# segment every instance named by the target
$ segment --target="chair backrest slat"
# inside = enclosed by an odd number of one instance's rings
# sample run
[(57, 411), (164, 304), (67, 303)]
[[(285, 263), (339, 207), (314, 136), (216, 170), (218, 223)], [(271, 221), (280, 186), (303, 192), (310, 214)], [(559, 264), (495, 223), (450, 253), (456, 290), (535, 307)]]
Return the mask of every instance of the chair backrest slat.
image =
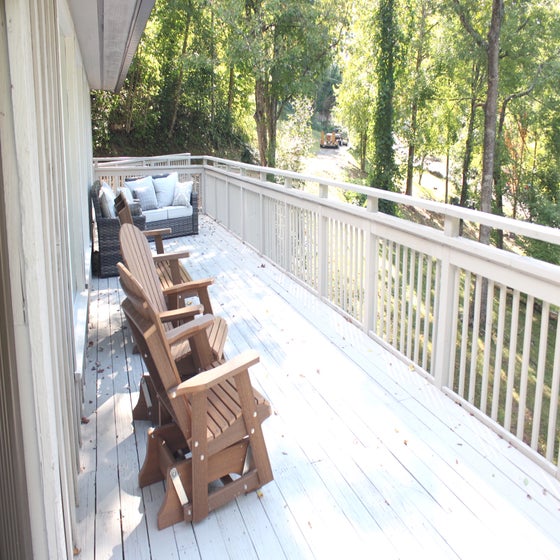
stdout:
[(168, 310), (162, 290), (161, 285), (153, 259), (152, 252), (145, 236), (140, 230), (131, 224), (126, 223), (121, 226), (120, 235), (121, 252), (126, 266), (144, 289), (146, 294), (156, 311), (161, 312)]
[(118, 266), (121, 285), (127, 297), (123, 302), (122, 307), (148, 370), (158, 392), (158, 396), (184, 434), (188, 438), (191, 429), (190, 414), (191, 409), (188, 400), (184, 397), (170, 400), (167, 396), (167, 391), (181, 383), (181, 379), (161, 323), (158, 317), (141, 285), (120, 262)]

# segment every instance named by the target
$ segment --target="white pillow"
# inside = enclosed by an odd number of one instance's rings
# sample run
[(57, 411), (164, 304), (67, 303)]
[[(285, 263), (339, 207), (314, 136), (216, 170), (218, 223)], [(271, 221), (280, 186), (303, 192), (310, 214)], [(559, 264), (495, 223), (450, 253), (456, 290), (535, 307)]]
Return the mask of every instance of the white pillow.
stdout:
[(185, 206), (190, 207), (191, 205), (190, 200), (193, 187), (193, 181), (182, 182), (176, 182), (173, 202), (173, 206)]
[(100, 191), (99, 192), (99, 196), (102, 215), (105, 218), (115, 218), (116, 214), (114, 206), (115, 195), (112, 189), (106, 182), (102, 182)]
[(140, 179), (129, 181), (125, 181), (125, 186), (131, 189), (135, 198), (139, 199), (142, 210), (145, 211), (157, 208), (158, 204), (153, 183), (152, 176), (147, 176)]
[(153, 182), (158, 203), (158, 207), (162, 207), (171, 206), (173, 203), (175, 187), (178, 180), (178, 172), (174, 172), (164, 177), (153, 178)]

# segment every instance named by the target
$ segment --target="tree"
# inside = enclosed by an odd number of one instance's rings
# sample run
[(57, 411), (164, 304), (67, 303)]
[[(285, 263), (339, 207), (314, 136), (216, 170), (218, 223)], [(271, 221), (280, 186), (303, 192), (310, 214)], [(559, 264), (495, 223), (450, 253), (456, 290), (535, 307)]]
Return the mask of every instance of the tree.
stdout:
[(342, 46), (339, 63), (341, 67), (342, 75), (341, 83), (336, 91), (337, 104), (335, 111), (338, 120), (345, 124), (350, 130), (350, 135), (352, 142), (356, 147), (361, 171), (365, 171), (372, 125), (374, 117), (374, 110), (376, 94), (376, 78), (374, 73), (376, 49), (371, 39), (375, 34), (375, 22), (369, 0), (361, 0), (353, 3), (352, 23), (346, 40)]
[(277, 128), (278, 122), (288, 104), (297, 97), (314, 95), (317, 84), (327, 67), (331, 64), (345, 24), (344, 9), (345, 3), (332, 0), (309, 1), (291, 0), (272, 0), (265, 2), (261, 0), (223, 0), (220, 5), (220, 16), (230, 26), (240, 31), (231, 38), (229, 46), (231, 57), (244, 72), (252, 76), (254, 81), (255, 121), (260, 164), (275, 166)]
[(426, 0), (419, 0), (419, 18), (411, 18), (411, 25), (416, 31), (412, 38), (412, 46), (414, 62), (412, 76), (406, 81), (411, 85), (407, 90), (407, 96), (410, 107), (407, 130), (408, 148), (407, 163), (406, 186), (405, 191), (407, 195), (412, 195), (414, 166), (417, 148), (420, 139), (419, 132), (421, 125), (419, 121), (419, 114), (426, 104), (427, 100), (430, 95), (432, 86), (430, 77), (426, 75), (423, 66), (429, 55), (429, 34), (431, 25), (427, 19), (431, 16), (430, 3)]
[[(378, 87), (373, 132), (375, 145), (371, 186), (387, 190), (394, 190), (394, 181), (396, 173), (396, 167), (394, 151), (393, 123), (394, 109), (393, 105), (395, 86), (395, 68), (398, 44), (398, 28), (394, 0), (380, 0), (377, 15), (377, 19), (379, 31), (379, 44), (377, 70)], [(384, 205), (384, 211), (392, 212), (391, 205)]]
[(285, 120), (280, 123), (278, 136), (280, 138), (277, 161), (280, 168), (296, 172), (302, 171), (303, 164), (302, 160), (310, 153), (310, 148), (312, 144), (312, 139), (311, 118), (313, 114), (313, 106), (311, 100), (305, 99), (295, 99), (291, 104), (291, 111)]

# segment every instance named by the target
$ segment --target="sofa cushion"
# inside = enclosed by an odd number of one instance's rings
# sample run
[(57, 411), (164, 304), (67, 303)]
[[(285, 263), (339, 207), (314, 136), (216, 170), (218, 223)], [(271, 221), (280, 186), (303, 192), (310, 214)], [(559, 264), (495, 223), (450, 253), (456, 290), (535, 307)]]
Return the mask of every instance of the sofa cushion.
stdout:
[(100, 206), (101, 208), (103, 218), (115, 218), (116, 214), (114, 206), (115, 195), (111, 187), (105, 182), (103, 182), (99, 191)]
[(189, 206), (172, 206), (167, 208), (168, 219), (187, 217), (191, 216), (193, 213), (193, 207), (189, 203)]
[(158, 204), (153, 182), (151, 175), (137, 180), (131, 181), (125, 181), (125, 186), (131, 189), (133, 193), (133, 196), (139, 200), (142, 210), (145, 211), (158, 208)]
[(192, 203), (190, 203), (193, 186), (193, 181), (189, 181), (185, 182), (177, 182), (175, 186), (175, 190), (172, 204), (175, 206), (185, 206), (190, 207)]
[(178, 172), (174, 172), (164, 177), (153, 177), (153, 182), (155, 190), (157, 201), (160, 208), (172, 205), (174, 196), (175, 188), (178, 178)]
[(146, 223), (157, 221), (162, 221), (168, 219), (168, 212), (167, 208), (158, 208), (147, 211), (142, 211), (146, 218)]

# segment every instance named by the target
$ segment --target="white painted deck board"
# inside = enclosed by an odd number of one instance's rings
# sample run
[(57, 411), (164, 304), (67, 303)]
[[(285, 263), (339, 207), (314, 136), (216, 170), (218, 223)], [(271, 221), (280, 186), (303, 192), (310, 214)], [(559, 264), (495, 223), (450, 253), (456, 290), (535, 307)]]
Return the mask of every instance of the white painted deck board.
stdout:
[(142, 362), (132, 349), (119, 307), (120, 296), (116, 279), (94, 279), (91, 297), (84, 411), (90, 422), (83, 427), (77, 535), (82, 559), (121, 558), (186, 559), (403, 558), (560, 558), (560, 484), (417, 374), (309, 292), (215, 224), (203, 218), (200, 235), (167, 241), (168, 248), (188, 248), (193, 256), (185, 261), (193, 277), (215, 276), (216, 281), (210, 290), (215, 313), (226, 318), (230, 330), (225, 354), (232, 356), (250, 347), (259, 351), (262, 361), (251, 370), (252, 382), (268, 397), (275, 413), (263, 425), (275, 479), (256, 494), (241, 497), (195, 525), (180, 524), (158, 532), (155, 519), (164, 491), (162, 482), (140, 490), (135, 481), (144, 453), (147, 422), (131, 422), (131, 409), (137, 398)]

